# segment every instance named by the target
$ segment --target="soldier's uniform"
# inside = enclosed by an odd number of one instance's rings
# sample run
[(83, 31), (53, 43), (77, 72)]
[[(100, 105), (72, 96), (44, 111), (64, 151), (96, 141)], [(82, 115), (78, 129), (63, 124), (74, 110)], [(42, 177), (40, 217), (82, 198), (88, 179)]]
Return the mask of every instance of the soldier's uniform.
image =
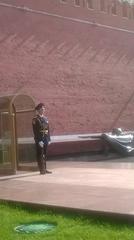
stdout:
[[(49, 123), (47, 118), (43, 116), (38, 115), (33, 118), (32, 122), (34, 137), (35, 142), (36, 146), (37, 161), (39, 169), (41, 174), (43, 174), (47, 172), (46, 167), (46, 163), (47, 147), (50, 140)], [(43, 147), (40, 146), (40, 142), (43, 143)]]

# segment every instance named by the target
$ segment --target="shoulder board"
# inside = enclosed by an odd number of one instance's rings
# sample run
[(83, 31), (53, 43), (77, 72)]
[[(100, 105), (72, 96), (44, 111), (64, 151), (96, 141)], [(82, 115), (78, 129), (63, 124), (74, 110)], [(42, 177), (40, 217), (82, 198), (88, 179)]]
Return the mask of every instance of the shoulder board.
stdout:
[(32, 120), (32, 124), (36, 124), (37, 118), (35, 116)]

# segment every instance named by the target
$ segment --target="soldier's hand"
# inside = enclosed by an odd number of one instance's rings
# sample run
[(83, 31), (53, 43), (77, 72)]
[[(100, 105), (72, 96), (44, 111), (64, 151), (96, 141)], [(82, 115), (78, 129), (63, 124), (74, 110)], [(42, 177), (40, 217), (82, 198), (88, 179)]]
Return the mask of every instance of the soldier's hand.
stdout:
[(44, 146), (44, 145), (43, 141), (41, 141), (40, 140), (39, 145), (42, 149)]

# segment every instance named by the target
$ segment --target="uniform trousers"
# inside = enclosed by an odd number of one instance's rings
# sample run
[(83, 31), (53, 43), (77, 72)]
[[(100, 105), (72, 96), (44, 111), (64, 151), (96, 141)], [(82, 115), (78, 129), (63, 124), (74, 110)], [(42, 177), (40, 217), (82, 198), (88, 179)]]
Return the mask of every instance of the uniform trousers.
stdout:
[(48, 144), (46, 142), (42, 148), (37, 142), (36, 145), (36, 155), (38, 167), (41, 174), (46, 172), (46, 164), (47, 152), (47, 148)]

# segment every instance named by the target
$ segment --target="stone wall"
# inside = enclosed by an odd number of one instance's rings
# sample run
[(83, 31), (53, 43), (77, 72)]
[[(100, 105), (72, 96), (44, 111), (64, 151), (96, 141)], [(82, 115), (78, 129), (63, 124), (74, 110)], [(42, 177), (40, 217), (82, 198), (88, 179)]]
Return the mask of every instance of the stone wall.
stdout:
[[(109, 131), (113, 125), (122, 127), (126, 130), (133, 129), (133, 120), (134, 116), (133, 107), (134, 100), (133, 95), (134, 83), (133, 79), (134, 73), (134, 59), (133, 38), (134, 34), (133, 27), (133, 15), (123, 18), (121, 12), (117, 8), (117, 15), (107, 11), (100, 11), (100, 6), (95, 4), (99, 0), (94, 0), (94, 9), (87, 8), (84, 1), (80, 1), (80, 7), (76, 7), (73, 0), (68, 0), (67, 4), (57, 0), (40, 0), (36, 1), (32, 0), (27, 1), (25, 0), (5, 0), (3, 6), (0, 2), (0, 54), (1, 58), (0, 65), (0, 91), (1, 95), (6, 94), (22, 93), (29, 94), (34, 98), (36, 103), (41, 102), (45, 102), (50, 123), (51, 131), (52, 135)], [(26, 129), (27, 125), (24, 126), (22, 118), (21, 130)], [(118, 7), (119, 5), (122, 9), (122, 5), (118, 3)], [(132, 5), (131, 11), (134, 9)]]

